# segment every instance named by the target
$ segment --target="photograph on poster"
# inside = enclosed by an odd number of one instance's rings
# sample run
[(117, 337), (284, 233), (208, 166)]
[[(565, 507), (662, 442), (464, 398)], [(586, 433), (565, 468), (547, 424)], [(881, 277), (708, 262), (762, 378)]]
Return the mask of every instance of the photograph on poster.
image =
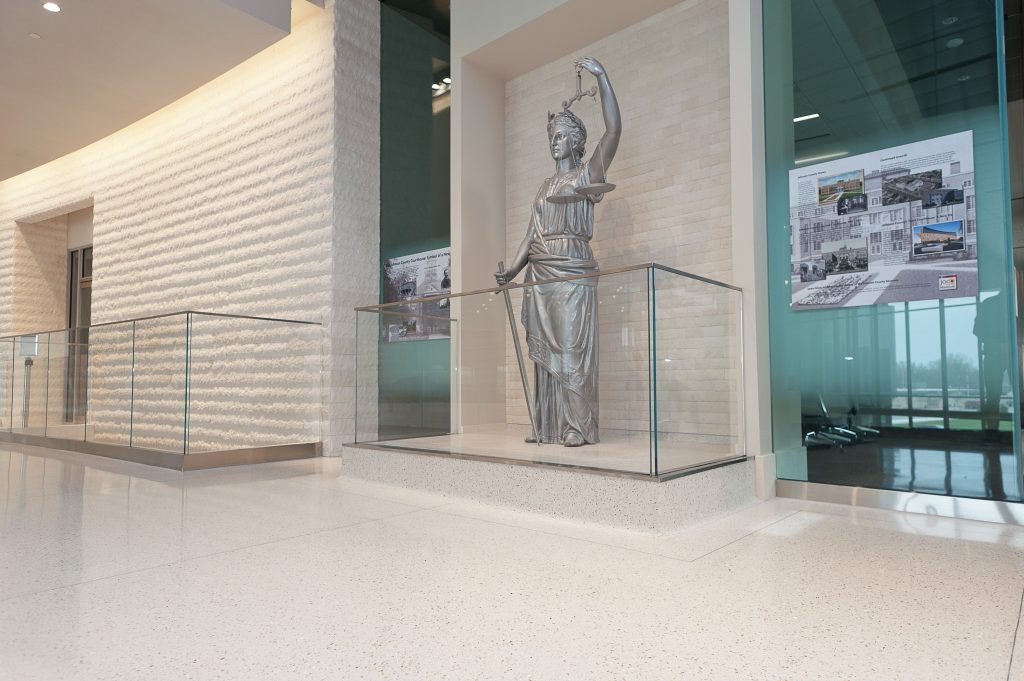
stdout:
[[(383, 302), (387, 303), (424, 297), (448, 294), (451, 290), (451, 257), (449, 248), (445, 248), (387, 259), (383, 264)], [(407, 306), (399, 306), (394, 314), (385, 315), (381, 333), (385, 342), (398, 342), (446, 338), (450, 336), (449, 299), (443, 298), (421, 303), (411, 303)]]
[(866, 194), (852, 194), (844, 196), (838, 200), (837, 207), (837, 215), (845, 215), (851, 213), (862, 212), (868, 210), (868, 199)]
[(948, 253), (955, 251), (963, 251), (965, 247), (962, 220), (946, 222), (913, 227), (913, 253), (914, 257)]
[(975, 296), (978, 292), (976, 213), (972, 131), (967, 131), (800, 167), (790, 171), (791, 251), (791, 309), (805, 310)]
[(818, 204), (824, 204), (835, 203), (844, 197), (863, 193), (864, 181), (863, 170), (848, 172), (818, 179)]
[(922, 203), (922, 207), (928, 208), (960, 204), (964, 202), (964, 193), (962, 189), (941, 188), (932, 191)]
[(912, 173), (884, 178), (882, 184), (882, 205), (894, 205), (919, 200), (923, 202), (930, 200), (932, 192), (941, 188), (943, 180), (941, 170), (934, 170), (921, 173)]
[(794, 275), (798, 275), (801, 282), (805, 282), (820, 281), (826, 279), (825, 268), (825, 263), (823, 258), (815, 258), (799, 264), (795, 269)]
[(826, 277), (833, 275), (868, 271), (868, 251), (866, 239), (859, 238), (832, 242), (823, 242), (821, 248), (824, 261)]

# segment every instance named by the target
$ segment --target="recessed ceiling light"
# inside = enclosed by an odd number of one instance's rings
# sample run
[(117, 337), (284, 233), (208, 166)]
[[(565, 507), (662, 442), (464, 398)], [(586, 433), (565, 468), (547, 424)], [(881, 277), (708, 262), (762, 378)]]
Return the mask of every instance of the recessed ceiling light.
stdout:
[(955, 24), (958, 20), (958, 16), (946, 16), (942, 21), (942, 25), (950, 25)]
[(819, 118), (819, 113), (814, 113), (808, 115), (800, 116), (793, 119), (793, 123)]
[(60, 7), (57, 3), (53, 2), (47, 2), (43, 4), (43, 8), (48, 11), (56, 13), (61, 11)]
[(445, 84), (451, 84), (451, 82), (452, 82), (450, 77), (446, 77), (442, 79)]
[(439, 90), (441, 86), (437, 83), (433, 83), (432, 85), (432, 89), (435, 90)]
[(42, 37), (38, 34), (33, 32), (28, 34), (28, 37), (38, 40)]
[(956, 48), (964, 44), (964, 39), (959, 37), (955, 37), (946, 42), (946, 48)]

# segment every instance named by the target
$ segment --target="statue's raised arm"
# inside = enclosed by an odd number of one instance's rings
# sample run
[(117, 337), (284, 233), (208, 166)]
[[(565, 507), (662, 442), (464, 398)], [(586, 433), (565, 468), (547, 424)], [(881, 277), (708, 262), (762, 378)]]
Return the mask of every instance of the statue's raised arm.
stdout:
[(601, 63), (592, 57), (584, 57), (576, 60), (575, 65), (578, 69), (586, 70), (596, 77), (605, 126), (605, 131), (600, 141), (596, 147), (589, 161), (593, 181), (598, 182), (603, 180), (618, 148), (622, 128), (620, 111), (615, 94), (606, 72)]

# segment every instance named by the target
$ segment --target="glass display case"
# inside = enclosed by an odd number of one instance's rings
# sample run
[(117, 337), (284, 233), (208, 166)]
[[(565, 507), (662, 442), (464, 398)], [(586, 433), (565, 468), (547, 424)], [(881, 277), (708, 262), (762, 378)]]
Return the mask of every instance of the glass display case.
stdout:
[[(357, 346), (356, 443), (363, 446), (521, 463), (526, 462), (652, 476), (676, 474), (745, 457), (742, 346), (742, 292), (733, 286), (655, 264), (644, 264), (590, 274), (357, 308)], [(535, 403), (538, 349), (527, 339), (521, 317), (524, 297), (561, 287), (569, 293), (584, 285), (596, 291), (596, 357), (599, 442), (577, 446), (532, 442), (533, 428), (529, 403)], [(433, 330), (428, 339), (407, 340), (402, 330), (427, 325)], [(397, 344), (417, 343), (421, 352), (394, 352)], [(559, 363), (558, 355), (546, 361)]]

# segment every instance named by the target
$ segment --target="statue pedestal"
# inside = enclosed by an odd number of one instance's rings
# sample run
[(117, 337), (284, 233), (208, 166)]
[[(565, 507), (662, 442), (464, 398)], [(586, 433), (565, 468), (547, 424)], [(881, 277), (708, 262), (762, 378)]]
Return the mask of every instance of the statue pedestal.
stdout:
[(342, 454), (342, 476), (431, 492), (450, 497), (570, 520), (641, 531), (664, 533), (756, 502), (753, 461), (745, 459), (691, 469), (682, 474), (657, 478), (637, 473), (594, 471), (563, 464), (540, 464), (529, 461), (409, 450), (370, 444), (345, 445)]

